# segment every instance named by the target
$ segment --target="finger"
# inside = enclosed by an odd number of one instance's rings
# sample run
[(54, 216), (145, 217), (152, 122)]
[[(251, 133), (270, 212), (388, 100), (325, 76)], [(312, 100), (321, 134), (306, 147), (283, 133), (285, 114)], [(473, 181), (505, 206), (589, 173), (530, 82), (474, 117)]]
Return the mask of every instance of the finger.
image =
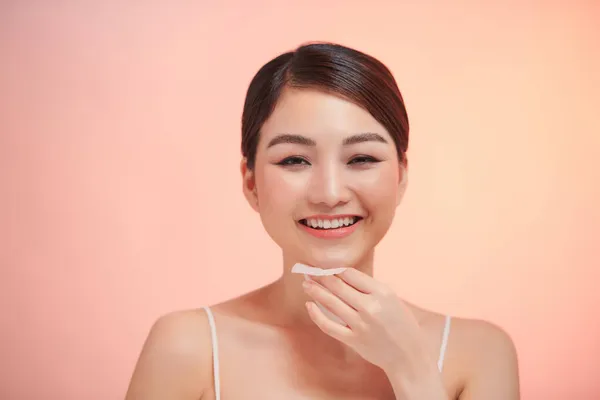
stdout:
[(342, 342), (343, 343), (348, 344), (350, 337), (351, 339), (352, 331), (347, 327), (345, 327), (333, 321), (324, 315), (314, 302), (307, 302), (306, 305), (311, 320), (316, 324), (319, 329), (329, 336)]
[(303, 284), (306, 293), (313, 299), (320, 303), (333, 314), (350, 326), (356, 325), (357, 321), (359, 318), (357, 311), (347, 304), (345, 302), (330, 291), (316, 282), (311, 280), (307, 280)]
[(361, 309), (361, 305), (367, 300), (367, 295), (347, 283), (339, 277), (335, 276), (324, 276), (320, 277), (314, 277), (313, 280), (317, 282), (355, 310)]
[(379, 293), (382, 289), (382, 284), (370, 276), (365, 273), (354, 268), (348, 268), (341, 273), (336, 275), (348, 284), (353, 287), (357, 290), (364, 293), (369, 294), (374, 294)]

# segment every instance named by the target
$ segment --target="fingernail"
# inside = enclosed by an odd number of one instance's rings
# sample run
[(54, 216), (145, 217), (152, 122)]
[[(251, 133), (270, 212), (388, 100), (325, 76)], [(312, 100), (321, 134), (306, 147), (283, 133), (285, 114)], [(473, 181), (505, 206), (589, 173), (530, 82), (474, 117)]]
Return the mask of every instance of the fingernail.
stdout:
[(304, 281), (302, 284), (304, 288), (304, 289), (308, 289), (311, 285), (310, 281)]

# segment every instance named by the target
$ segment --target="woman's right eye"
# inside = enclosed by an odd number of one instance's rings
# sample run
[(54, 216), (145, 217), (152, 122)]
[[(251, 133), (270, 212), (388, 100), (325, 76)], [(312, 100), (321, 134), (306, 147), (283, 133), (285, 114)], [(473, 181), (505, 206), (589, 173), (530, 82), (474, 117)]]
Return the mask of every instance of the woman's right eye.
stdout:
[(306, 160), (300, 157), (293, 156), (295, 157), (288, 157), (284, 159), (277, 163), (277, 165), (286, 166), (295, 166), (304, 164), (305, 165), (310, 165)]

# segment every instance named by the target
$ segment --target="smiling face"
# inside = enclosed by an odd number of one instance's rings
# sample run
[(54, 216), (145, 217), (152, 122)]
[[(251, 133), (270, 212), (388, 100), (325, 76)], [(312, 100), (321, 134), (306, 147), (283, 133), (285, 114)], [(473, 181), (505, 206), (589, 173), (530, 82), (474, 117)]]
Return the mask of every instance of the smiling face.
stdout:
[(405, 170), (398, 160), (398, 154), (393, 141), (387, 130), (362, 108), (339, 97), (315, 90), (301, 89), (284, 89), (272, 114), (262, 127), (253, 171), (249, 171), (242, 161), (245, 195), (253, 208), (260, 213), (262, 222), (269, 235), (283, 250), (284, 258), (322, 268), (355, 267), (372, 255), (375, 246), (388, 230), (404, 191)]

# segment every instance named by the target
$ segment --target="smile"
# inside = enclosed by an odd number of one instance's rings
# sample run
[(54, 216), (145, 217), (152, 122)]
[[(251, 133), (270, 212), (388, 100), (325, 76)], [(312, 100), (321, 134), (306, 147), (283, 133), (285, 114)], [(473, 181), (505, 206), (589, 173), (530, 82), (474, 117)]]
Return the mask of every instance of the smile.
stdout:
[(300, 228), (311, 235), (323, 239), (340, 239), (350, 235), (356, 230), (363, 218), (358, 216), (337, 216), (333, 217), (321, 216), (316, 216), (303, 219), (298, 221)]
[(332, 219), (312, 218), (303, 219), (299, 221), (299, 223), (311, 228), (316, 229), (326, 230), (331, 229), (336, 229), (351, 226), (363, 218), (356, 216), (347, 216), (345, 217), (336, 218)]

